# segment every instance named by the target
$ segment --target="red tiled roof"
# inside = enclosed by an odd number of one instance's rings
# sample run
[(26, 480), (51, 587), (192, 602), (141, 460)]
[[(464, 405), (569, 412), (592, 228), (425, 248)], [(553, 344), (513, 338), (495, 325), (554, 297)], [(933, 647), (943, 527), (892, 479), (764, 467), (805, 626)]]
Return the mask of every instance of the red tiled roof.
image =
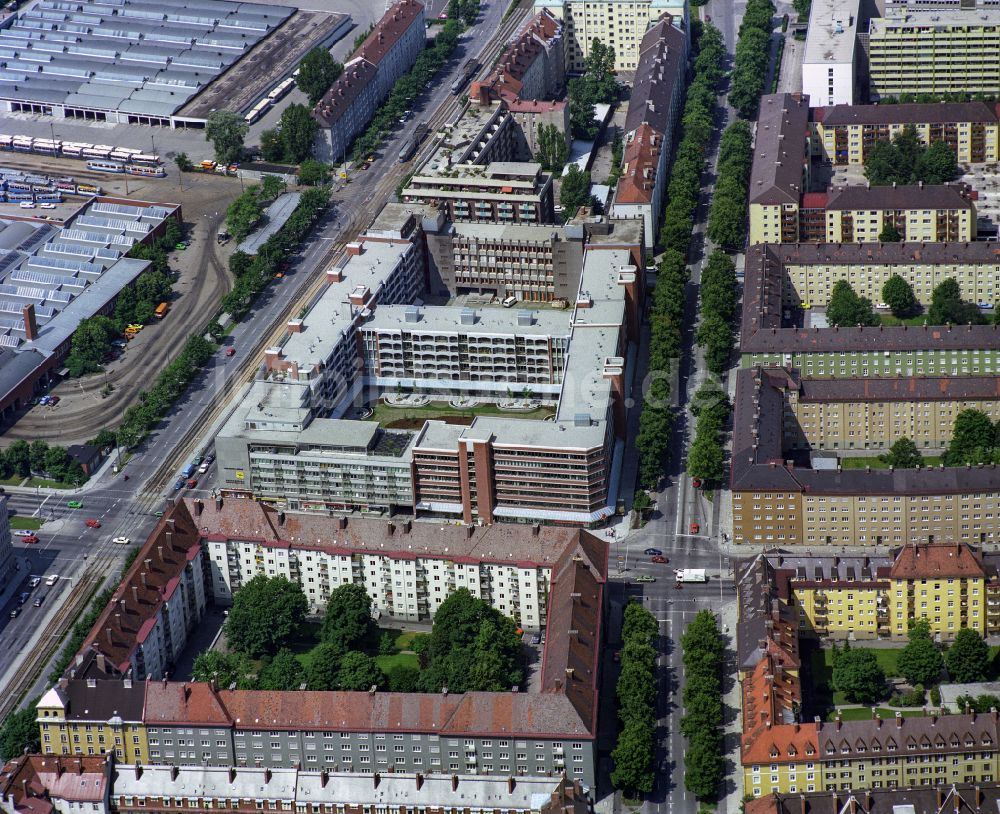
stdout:
[(764, 727), (768, 724), (782, 724), (788, 720), (787, 716), (792, 716), (802, 701), (801, 683), (798, 677), (781, 666), (781, 657), (768, 653), (757, 665), (755, 669), (745, 675), (742, 682), (743, 721), (744, 732)]
[(173, 591), (191, 556), (200, 550), (200, 535), (184, 503), (180, 503), (166, 514), (159, 522), (114, 593), (112, 599), (94, 625), (81, 648), (81, 652), (93, 651), (104, 655), (113, 667), (123, 674), (130, 668), (130, 656), (148, 633), (163, 604)]
[(772, 726), (761, 725), (743, 735), (741, 743), (741, 761), (744, 765), (766, 763), (785, 763), (798, 762), (811, 755), (819, 759), (817, 728), (815, 724), (781, 724)]
[(12, 799), (14, 810), (26, 814), (48, 814), (54, 810), (53, 799), (85, 803), (102, 803), (108, 790), (111, 756), (47, 756), (33, 754), (20, 756), (12, 760), (0, 769), (0, 800)]
[(197, 725), (228, 726), (231, 722), (230, 715), (219, 697), (218, 691), (211, 684), (195, 682), (173, 682), (146, 680), (145, 685), (145, 700), (143, 721), (148, 725), (154, 725), (183, 722)]
[(519, 98), (522, 87), (521, 80), (539, 55), (543, 54), (549, 41), (561, 35), (562, 24), (546, 9), (542, 9), (526, 24), (501, 56), (488, 76), (479, 82), (474, 82), (470, 90), (470, 98), (483, 100), (484, 94), (486, 99)]
[(382, 17), (357, 51), (356, 55), (378, 66), (382, 60), (423, 12), (425, 6), (417, 0), (398, 0)]
[(985, 573), (981, 559), (977, 553), (967, 545), (957, 543), (935, 543), (906, 546), (900, 550), (890, 570), (889, 577), (895, 579), (902, 579), (966, 577), (984, 577)]
[(663, 143), (662, 137), (647, 123), (641, 123), (636, 130), (630, 142), (626, 145), (623, 158), (623, 170), (617, 189), (615, 202), (625, 204), (649, 204), (652, 199), (660, 150)]
[(829, 196), (828, 193), (823, 192), (803, 193), (801, 200), (801, 209), (826, 209)]

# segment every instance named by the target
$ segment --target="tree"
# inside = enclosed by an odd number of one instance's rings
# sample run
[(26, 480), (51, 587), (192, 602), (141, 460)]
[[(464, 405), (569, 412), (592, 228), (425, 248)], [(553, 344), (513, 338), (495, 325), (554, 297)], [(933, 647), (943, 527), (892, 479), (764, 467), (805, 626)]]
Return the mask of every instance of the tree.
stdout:
[(574, 217), (580, 207), (589, 205), (592, 199), (590, 192), (591, 180), (590, 173), (582, 171), (575, 164), (569, 166), (568, 170), (562, 178), (562, 184), (560, 192), (560, 202), (565, 210), (565, 215), (568, 220)]
[(40, 732), (37, 722), (37, 699), (22, 710), (10, 712), (4, 719), (0, 731), (0, 765), (26, 752), (36, 753), (41, 751)]
[(307, 159), (300, 163), (298, 179), (300, 184), (314, 186), (327, 184), (331, 176), (331, 170), (330, 166), (314, 159)]
[(211, 112), (206, 119), (205, 132), (206, 140), (212, 142), (216, 161), (226, 165), (240, 160), (243, 154), (244, 140), (249, 128), (243, 118), (236, 113), (225, 109), (220, 109)]
[(723, 375), (728, 368), (733, 346), (733, 330), (730, 321), (716, 313), (709, 313), (704, 315), (698, 329), (696, 340), (698, 345), (705, 347), (705, 354), (706, 364), (711, 372), (718, 376)]
[(881, 291), (882, 301), (889, 306), (893, 315), (899, 318), (904, 318), (916, 312), (918, 308), (918, 303), (911, 285), (898, 274), (894, 274), (884, 284)]
[(290, 650), (282, 648), (267, 665), (260, 670), (257, 688), (261, 690), (284, 691), (297, 691), (305, 679), (305, 671), (300, 662)]
[(962, 324), (979, 324), (985, 321), (974, 304), (962, 300), (960, 287), (955, 279), (949, 277), (942, 281), (932, 292), (931, 303), (928, 313), (928, 321), (931, 325)]
[(213, 320), (206, 328), (207, 333), (216, 341), (222, 338), (225, 334), (225, 330), (219, 322)]
[(656, 689), (653, 672), (644, 665), (623, 659), (622, 667), (617, 680), (616, 689), (619, 707), (619, 715), (623, 721), (646, 717), (652, 724)]
[(180, 173), (181, 172), (186, 172), (191, 170), (193, 165), (189, 157), (184, 151), (176, 155), (175, 159), (175, 163)]
[(29, 477), (31, 473), (30, 454), (30, 446), (25, 440), (17, 440), (9, 446), (4, 454), (7, 465), (15, 472), (23, 478)]
[(714, 797), (723, 778), (724, 766), (718, 734), (711, 732), (703, 731), (696, 734), (690, 741), (684, 755), (685, 769), (684, 783), (687, 790), (699, 798), (710, 798)]
[(224, 628), (229, 646), (233, 649), (254, 658), (277, 651), (284, 642), (288, 640), (303, 622), (308, 604), (301, 587), (285, 578), (257, 575), (243, 586), (234, 596), (233, 603)]
[(652, 723), (640, 720), (630, 720), (623, 728), (612, 754), (614, 768), (611, 774), (611, 780), (615, 787), (634, 792), (648, 793), (652, 791), (654, 782), (654, 775), (652, 763), (654, 746)]
[(285, 147), (280, 133), (277, 129), (269, 128), (262, 131), (260, 137), (260, 145), (261, 153), (265, 161), (272, 162), (279, 162), (284, 160)]
[(100, 370), (104, 356), (111, 350), (113, 341), (119, 336), (119, 332), (113, 320), (103, 314), (81, 320), (71, 340), (71, 350), (66, 362), (72, 376), (80, 376)]
[(943, 463), (949, 467), (988, 462), (991, 458), (996, 439), (996, 431), (988, 415), (980, 410), (968, 409), (961, 411), (955, 418), (951, 440), (943, 457)]
[(308, 96), (310, 106), (315, 106), (340, 75), (343, 71), (343, 65), (334, 60), (329, 51), (324, 48), (313, 48), (303, 59), (299, 66), (299, 73), (296, 79), (296, 86)]
[(651, 612), (638, 603), (629, 603), (624, 608), (622, 626), (622, 641), (651, 644), (659, 631), (659, 626)]
[(230, 271), (235, 277), (239, 278), (249, 270), (252, 264), (253, 260), (251, 256), (238, 250), (233, 252), (229, 259), (229, 267)]
[(280, 119), (280, 133), (284, 148), (285, 159), (297, 163), (301, 162), (310, 157), (313, 151), (315, 140), (319, 125), (312, 117), (309, 108), (300, 104), (292, 103), (285, 108)]
[(878, 237), (879, 242), (902, 242), (902, 236), (892, 221), (886, 221)]
[(923, 462), (922, 456), (915, 444), (912, 440), (904, 436), (895, 441), (886, 455), (879, 456), (884, 463), (897, 469), (910, 469), (920, 467)]
[(869, 326), (879, 325), (880, 321), (874, 312), (870, 300), (858, 296), (846, 280), (841, 280), (834, 284), (827, 306), (827, 319), (831, 325), (842, 327)]
[(945, 653), (945, 660), (951, 680), (957, 683), (967, 683), (985, 681), (989, 663), (989, 648), (979, 633), (970, 628), (963, 628), (957, 634), (954, 641)]
[(347, 583), (339, 586), (332, 592), (328, 601), (321, 633), (322, 641), (336, 644), (345, 651), (357, 646), (366, 636), (371, 625), (371, 599), (362, 585)]
[(419, 688), (419, 679), (420, 673), (418, 669), (404, 664), (395, 664), (386, 671), (386, 679), (388, 683), (389, 692), (416, 692)]
[(929, 685), (938, 683), (944, 667), (944, 659), (931, 638), (929, 624), (925, 619), (911, 620), (908, 634), (909, 642), (900, 653), (898, 659), (898, 667), (904, 677), (912, 685)]
[(263, 208), (255, 192), (255, 188), (251, 188), (233, 200), (227, 209), (226, 218), (226, 225), (235, 240), (241, 241), (247, 237), (257, 225), (263, 214)]
[(615, 56), (614, 48), (603, 43), (597, 36), (591, 42), (589, 52), (584, 61), (584, 81), (588, 84), (590, 96), (598, 103), (609, 104), (616, 100), (618, 93), (618, 87), (614, 76)]
[(271, 203), (287, 190), (287, 183), (281, 178), (275, 175), (267, 174), (262, 179), (259, 187), (257, 193), (262, 203)]
[(936, 141), (927, 146), (917, 161), (916, 172), (918, 179), (927, 184), (942, 184), (952, 181), (960, 174), (956, 159), (956, 154), (945, 141)]
[(240, 689), (250, 689), (254, 683), (251, 678), (252, 667), (249, 661), (244, 655), (233, 652), (222, 652), (214, 650), (207, 650), (199, 654), (195, 659), (192, 671), (192, 680), (205, 682), (214, 681), (219, 688), (227, 688), (235, 685)]
[(597, 135), (600, 125), (595, 119), (595, 101), (590, 87), (582, 76), (570, 80), (568, 88), (568, 100), (570, 115), (571, 130), (574, 137), (586, 141), (593, 141)]
[(554, 124), (542, 124), (538, 131), (538, 151), (535, 158), (541, 164), (543, 169), (557, 176), (561, 174), (568, 157), (568, 149), (565, 136)]
[(844, 694), (850, 703), (872, 704), (884, 695), (885, 683), (885, 675), (873, 651), (863, 649), (851, 649), (845, 645), (843, 650), (835, 650), (832, 677), (833, 688)]
[(689, 450), (687, 468), (688, 474), (709, 483), (716, 483), (721, 481), (724, 476), (724, 452), (718, 440), (699, 433)]
[(342, 690), (367, 691), (373, 686), (382, 686), (385, 682), (385, 676), (373, 658), (359, 651), (353, 651), (345, 654), (341, 660), (338, 676), (338, 683)]

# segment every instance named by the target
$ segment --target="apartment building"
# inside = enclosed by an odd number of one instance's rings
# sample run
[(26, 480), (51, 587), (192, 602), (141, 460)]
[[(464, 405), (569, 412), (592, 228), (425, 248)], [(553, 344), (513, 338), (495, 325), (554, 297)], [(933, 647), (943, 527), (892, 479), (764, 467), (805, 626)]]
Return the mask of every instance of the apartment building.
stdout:
[(977, 235), (975, 193), (965, 184), (894, 186), (845, 186), (819, 192), (810, 191), (810, 145), (808, 99), (790, 94), (770, 94), (762, 98), (755, 141), (749, 193), (750, 244), (814, 242), (826, 243), (877, 242), (886, 226), (893, 226), (906, 241), (973, 241)]
[[(808, 466), (784, 446), (785, 396), (775, 382), (788, 375), (783, 370), (751, 368), (737, 372), (732, 473), (734, 541), (769, 545), (866, 544), (902, 544), (908, 541), (930, 542), (948, 540), (979, 544), (996, 540), (1000, 503), (1000, 474), (995, 465), (949, 468), (941, 467), (901, 470), (878, 468), (849, 470), (815, 455)], [(855, 449), (862, 451), (872, 442), (860, 434)]]
[(901, 244), (842, 246), (819, 245), (751, 246), (746, 257), (740, 345), (744, 367), (756, 365), (794, 367), (807, 377), (912, 376), (961, 376), (990, 374), (999, 370), (1000, 333), (994, 325), (838, 328), (803, 327), (792, 322), (790, 308), (824, 303), (834, 283), (844, 278), (877, 302), (880, 297), (882, 281), (895, 272), (911, 282), (920, 301), (929, 302), (930, 292), (944, 277), (955, 277), (966, 297), (985, 306), (994, 299), (995, 279), (989, 243), (924, 245), (918, 248)]
[(541, 7), (528, 21), (515, 36), (485, 79), (472, 82), (469, 95), (471, 104), (488, 104), (493, 101), (538, 100), (549, 100), (561, 95), (565, 84), (565, 40), (562, 22), (547, 9)]
[(1000, 39), (997, 32), (1000, 25), (1000, 8), (981, 6), (977, 8), (887, 8), (884, 16), (870, 18), (867, 35), (867, 56), (869, 79), (869, 96), (871, 101), (904, 93), (960, 93), (996, 95), (1000, 92)]
[(366, 128), (373, 114), (398, 80), (411, 68), (426, 44), (424, 5), (418, 0), (398, 0), (386, 12), (345, 65), (342, 75), (337, 79), (311, 112), (320, 127), (317, 142), (317, 158), (334, 164), (343, 160), (355, 136)]
[[(132, 668), (107, 659), (91, 645), (81, 650), (64, 677), (40, 702), (37, 716), (46, 755), (124, 753), (124, 759), (153, 764), (316, 768), (377, 773), (398, 771), (515, 776), (561, 772), (588, 785), (594, 784), (598, 672), (608, 551), (606, 543), (585, 531), (536, 527), (450, 528), (415, 523), (410, 527), (286, 515), (255, 502), (218, 499), (213, 507), (191, 499), (170, 507), (165, 521), (198, 528), (199, 547), (211, 561), (202, 582), (222, 602), (254, 573), (281, 574), (300, 581), (310, 596), (326, 596), (337, 583), (352, 581), (374, 586), (379, 609), (410, 619), (426, 618), (458, 583), (474, 591), (547, 631), (539, 681), (528, 691), (495, 693), (273, 692), (215, 688), (214, 684), (149, 680), (132, 683)], [(140, 559), (159, 541), (155, 534), (143, 547)], [(133, 640), (140, 639), (145, 626), (130, 632)], [(409, 576), (422, 587), (405, 585)]]
[(876, 304), (881, 303), (884, 284), (896, 274), (909, 283), (918, 302), (925, 308), (930, 306), (934, 289), (949, 277), (958, 283), (962, 299), (990, 309), (1000, 298), (1000, 259), (991, 243), (982, 240), (965, 243), (891, 243), (851, 244), (811, 243), (756, 245), (748, 247), (747, 264), (762, 269), (770, 284), (771, 274), (780, 288), (782, 308), (825, 307), (834, 284), (842, 280), (848, 282), (856, 293)]
[(100, 654), (91, 650), (80, 651), (85, 655), (77, 656), (74, 667), (80, 669), (80, 678), (54, 686), (44, 693), (37, 705), (42, 752), (47, 755), (59, 755), (89, 758), (113, 755), (122, 762), (145, 763), (150, 758), (143, 716), (146, 682), (125, 678), (110, 679), (101, 670), (115, 668)]
[(452, 223), (441, 217), (434, 219), (424, 217), (424, 234), (427, 247), (428, 285), (430, 292), (444, 297), (450, 294), (492, 294), (500, 301), (514, 296), (520, 302), (545, 303), (557, 300), (572, 302), (578, 292), (588, 228), (585, 222), (577, 218), (562, 227), (524, 224)]
[(88, 811), (97, 814), (138, 814), (145, 811), (176, 812), (192, 809), (217, 809), (246, 814), (262, 810), (294, 810), (310, 814), (330, 813), (361, 814), (377, 809), (429, 814), (466, 808), (469, 800), (477, 801), (477, 810), (489, 814), (586, 814), (590, 809), (586, 788), (578, 781), (561, 776), (529, 776), (497, 778), (479, 776), (414, 773), (363, 774), (349, 771), (332, 772), (311, 767), (264, 769), (228, 766), (196, 767), (116, 764), (109, 758), (55, 758), (38, 755), (23, 755), (12, 760), (0, 771), (0, 811), (10, 814)]
[(495, 308), (477, 309), (469, 307), (382, 306), (360, 329), (360, 340), (363, 346), (365, 375), (373, 379), (377, 387), (389, 389), (402, 385), (405, 381), (417, 379), (441, 393), (473, 393), (485, 386), (487, 394), (506, 384), (513, 390), (519, 385), (551, 386), (549, 398), (553, 400), (562, 377), (571, 334), (569, 313), (549, 310), (519, 310), (515, 322), (510, 319), (507, 312)]
[(622, 173), (615, 191), (613, 214), (620, 218), (638, 217), (643, 219), (646, 245), (653, 247), (659, 223), (674, 132), (683, 102), (684, 80), (687, 61), (687, 38), (669, 20), (663, 19), (650, 28), (643, 36), (624, 128), (624, 148)]
[(1000, 419), (1000, 391), (995, 377), (975, 376), (944, 377), (856, 378), (803, 378), (796, 370), (782, 371), (776, 375), (766, 374), (783, 393), (785, 398), (783, 447), (790, 450), (870, 450), (887, 449), (902, 436), (913, 440), (918, 447), (939, 450), (946, 448), (951, 439), (955, 418), (963, 410), (974, 409), (984, 412), (994, 420)]
[(852, 105), (858, 95), (858, 68), (856, 55), (858, 47), (858, 29), (861, 10), (859, 0), (814, 0), (810, 6), (808, 25), (802, 64), (802, 92), (811, 105)]
[(808, 811), (854, 811), (866, 814), (890, 814), (900, 807), (922, 814), (973, 814), (987, 808), (994, 809), (1000, 796), (1000, 786), (994, 783), (958, 784), (944, 782), (891, 788), (884, 786), (874, 788), (843, 791), (768, 795), (746, 802), (746, 814), (800, 814), (803, 807)]
[(539, 224), (554, 223), (554, 211), (552, 177), (541, 170), (541, 165), (531, 162), (493, 161), (485, 166), (470, 164), (452, 163), (442, 167), (437, 165), (432, 157), (431, 161), (409, 180), (402, 193), (404, 203), (427, 204), (438, 208), (445, 213), (448, 220), (492, 223)]
[(535, 0), (535, 12), (546, 9), (563, 22), (566, 40), (565, 50), (566, 72), (582, 72), (594, 38), (615, 49), (615, 70), (624, 71), (635, 70), (638, 64), (642, 40), (648, 28), (668, 15), (672, 24), (682, 30), (689, 40), (689, 10), (685, 0)]
[(1000, 122), (995, 106), (980, 102), (952, 103), (939, 102), (926, 104), (856, 105), (842, 104), (826, 107), (815, 107), (811, 109), (812, 154), (835, 165), (863, 165), (872, 147), (879, 141), (888, 141), (908, 127), (912, 127), (924, 145), (942, 141), (950, 147), (960, 164), (995, 163), (1000, 153)]

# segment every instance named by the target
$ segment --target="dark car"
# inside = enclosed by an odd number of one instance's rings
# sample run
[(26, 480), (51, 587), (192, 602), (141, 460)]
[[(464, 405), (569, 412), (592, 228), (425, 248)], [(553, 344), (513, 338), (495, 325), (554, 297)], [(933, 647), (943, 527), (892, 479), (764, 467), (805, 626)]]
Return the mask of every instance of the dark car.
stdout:
[(21, 607), (16, 607), (11, 610), (9, 614), (10, 618), (15, 618), (20, 615), (21, 611)]
[(30, 597), (30, 592), (22, 592), (18, 599), (18, 604), (23, 605), (27, 602)]
[(647, 548), (643, 553), (649, 556), (658, 556), (663, 554), (663, 551), (657, 548)]
[(41, 607), (45, 599), (45, 595), (44, 594), (37, 597), (34, 601), (33, 605), (36, 607)]
[(177, 480), (174, 484), (174, 490), (177, 491), (181, 490), (184, 486), (185, 482), (182, 478)]

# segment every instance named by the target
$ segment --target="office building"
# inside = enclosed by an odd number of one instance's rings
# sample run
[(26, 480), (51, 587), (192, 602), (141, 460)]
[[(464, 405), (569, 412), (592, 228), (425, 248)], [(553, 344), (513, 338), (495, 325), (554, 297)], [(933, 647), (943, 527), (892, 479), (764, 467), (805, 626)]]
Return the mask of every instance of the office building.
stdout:
[(894, 186), (843, 186), (824, 191), (810, 191), (810, 167), (809, 108), (806, 98), (789, 94), (770, 94), (762, 98), (755, 142), (749, 193), (750, 244), (816, 242), (824, 243), (877, 242), (886, 227), (894, 227), (904, 241), (973, 241), (977, 233), (974, 192), (963, 184)]
[(857, 66), (858, 30), (861, 3), (857, 0), (814, 0), (810, 7), (804, 55), (802, 61), (802, 92), (811, 106), (852, 105), (857, 97), (858, 70)]
[[(824, 455), (814, 455), (808, 463), (786, 445), (786, 403), (781, 382), (788, 380), (787, 370), (750, 368), (737, 373), (731, 484), (733, 496), (733, 538), (735, 542), (774, 545), (880, 545), (949, 540), (977, 544), (996, 541), (1000, 502), (1000, 473), (995, 464), (964, 467), (925, 467), (918, 469), (846, 468)], [(872, 442), (895, 420), (884, 410), (881, 428), (861, 425), (872, 411), (857, 406), (856, 429), (846, 428), (849, 443), (860, 454), (873, 454)], [(863, 382), (851, 390), (854, 396), (863, 391)]]
[(491, 223), (540, 224), (554, 223), (554, 211), (552, 177), (541, 170), (541, 165), (529, 162), (493, 161), (484, 167), (472, 164), (448, 163), (442, 167), (435, 166), (433, 159), (410, 178), (401, 194), (404, 203), (432, 205), (444, 212), (448, 220)]
[(482, 814), (586, 814), (591, 810), (586, 788), (578, 781), (562, 776), (483, 777), (475, 774), (409, 773), (364, 774), (359, 772), (321, 770), (311, 766), (271, 769), (228, 766), (203, 767), (152, 766), (137, 764), (117, 764), (109, 758), (54, 758), (41, 755), (21, 755), (9, 762), (0, 772), (0, 810), (6, 814), (62, 814), (82, 810), (99, 814), (136, 814), (147, 811), (173, 812), (191, 809), (220, 810), (242, 814), (264, 810), (293, 810), (309, 814), (337, 811), (341, 814), (363, 814), (379, 808), (416, 814), (466, 810), (471, 800)]
[(883, 17), (871, 17), (867, 33), (867, 56), (869, 76), (869, 97), (872, 102), (906, 93), (942, 95), (948, 93), (983, 94), (996, 97), (1000, 91), (1000, 42), (997, 37), (997, 28), (1000, 23), (1000, 7), (960, 8), (933, 8), (889, 7)]
[(409, 71), (426, 44), (425, 12), (423, 4), (417, 0), (397, 0), (386, 12), (344, 66), (343, 72), (313, 109), (313, 116), (320, 126), (317, 142), (317, 158), (332, 163), (343, 161), (356, 135), (366, 128), (372, 116), (400, 78)]
[(672, 25), (682, 30), (689, 40), (689, 10), (686, 0), (535, 0), (535, 12), (546, 9), (563, 23), (566, 40), (566, 71), (573, 73), (583, 72), (593, 39), (597, 38), (614, 49), (616, 71), (635, 71), (639, 61), (641, 43), (648, 28), (668, 15)]
[(1000, 154), (1000, 119), (994, 106), (981, 102), (949, 103), (940, 102), (921, 104), (857, 105), (840, 104), (828, 107), (814, 107), (810, 112), (812, 155), (837, 166), (863, 164), (873, 146), (880, 141), (888, 141), (908, 127), (912, 127), (924, 145), (942, 141), (952, 149), (959, 164), (994, 163)]
[(683, 103), (684, 83), (687, 61), (687, 38), (667, 20), (660, 20), (643, 35), (624, 127), (623, 169), (615, 192), (613, 212), (617, 218), (642, 217), (646, 246), (655, 246), (667, 178), (667, 169), (673, 145), (673, 136)]

